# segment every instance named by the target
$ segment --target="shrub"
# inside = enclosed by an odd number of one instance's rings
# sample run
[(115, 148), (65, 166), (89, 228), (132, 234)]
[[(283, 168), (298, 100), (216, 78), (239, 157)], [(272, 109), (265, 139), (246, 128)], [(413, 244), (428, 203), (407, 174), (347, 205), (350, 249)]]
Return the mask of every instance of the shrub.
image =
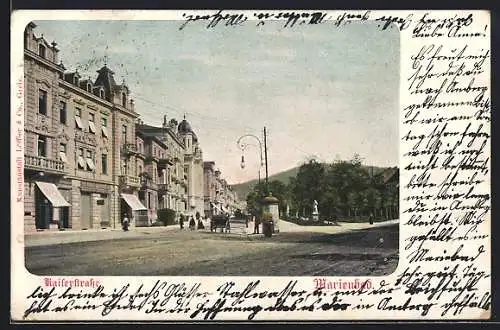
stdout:
[(174, 210), (170, 209), (159, 209), (157, 212), (158, 220), (156, 221), (161, 222), (165, 225), (163, 226), (171, 225), (175, 225), (176, 213)]

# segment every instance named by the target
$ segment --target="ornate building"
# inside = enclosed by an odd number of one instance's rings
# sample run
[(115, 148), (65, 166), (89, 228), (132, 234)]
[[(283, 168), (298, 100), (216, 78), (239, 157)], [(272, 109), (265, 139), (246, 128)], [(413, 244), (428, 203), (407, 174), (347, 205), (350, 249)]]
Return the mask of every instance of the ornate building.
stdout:
[(56, 42), (50, 44), (42, 37), (37, 37), (34, 33), (35, 24), (31, 23), (26, 26), (24, 39), (25, 105), (25, 162), (24, 166), (25, 192), (25, 226), (27, 230), (58, 228), (86, 229), (119, 226), (121, 215), (126, 213), (135, 220), (131, 225), (141, 221), (141, 211), (146, 210), (137, 197), (140, 184), (135, 161), (139, 156), (135, 141), (135, 122), (139, 115), (135, 111), (133, 101), (129, 99), (129, 91), (125, 83), (117, 84), (110, 69), (105, 66), (100, 69), (94, 83), (90, 78), (84, 79), (77, 71), (65, 72), (66, 68), (59, 62)]
[(167, 208), (189, 215), (205, 215), (203, 154), (197, 136), (185, 118), (179, 123), (173, 118), (168, 123), (165, 115), (162, 127), (147, 126), (140, 120), (126, 82), (116, 83), (113, 71), (105, 65), (97, 71), (97, 78), (83, 77), (77, 70), (68, 72), (58, 58), (59, 51), (55, 42), (49, 44), (43, 36), (37, 37), (34, 32), (36, 25), (32, 22), (26, 26), (24, 39), (25, 93), (25, 160), (24, 165), (25, 199), (24, 223), (27, 231), (68, 228), (81, 229), (119, 227), (125, 214), (131, 221), (131, 226), (149, 226), (157, 217), (157, 210)]
[(233, 214), (239, 207), (241, 210), (236, 194), (232, 189), (232, 188), (222, 176), (220, 171), (215, 169), (215, 162), (211, 161), (203, 162), (204, 176), (204, 193), (205, 215), (209, 217), (220, 214)]
[[(163, 155), (156, 160), (152, 160), (153, 166), (158, 166), (157, 175), (157, 180), (162, 183), (158, 188), (159, 205), (163, 208), (169, 208), (175, 210), (176, 212), (195, 216), (197, 211), (200, 215), (204, 215), (203, 192), (203, 182), (202, 151), (196, 135), (189, 124), (185, 119), (179, 124), (174, 118), (168, 122), (165, 115), (164, 121), (161, 127), (157, 127), (145, 124), (141, 122), (137, 126), (138, 135), (153, 141), (161, 142), (164, 149), (157, 149), (161, 152), (165, 151)], [(151, 174), (156, 177), (154, 173)]]

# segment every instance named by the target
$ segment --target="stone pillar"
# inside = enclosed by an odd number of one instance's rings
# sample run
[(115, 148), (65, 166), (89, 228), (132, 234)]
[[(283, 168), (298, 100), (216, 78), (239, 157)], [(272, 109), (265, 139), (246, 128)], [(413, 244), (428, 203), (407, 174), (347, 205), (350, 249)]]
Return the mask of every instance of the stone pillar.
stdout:
[(72, 180), (71, 184), (72, 186), (71, 213), (70, 218), (71, 216), (71, 225), (72, 229), (81, 229), (80, 212), (81, 193), (80, 188), (80, 181), (78, 180)]
[(24, 188), (24, 228), (25, 232), (32, 232), (36, 231), (35, 216), (35, 195), (34, 191), (35, 187), (35, 182), (27, 182), (25, 177)]
[(101, 228), (100, 213), (100, 207), (97, 203), (97, 200), (101, 198), (99, 193), (92, 193), (91, 196), (91, 200), (92, 206), (91, 204), (92, 216), (92, 228), (96, 229)]
[(113, 228), (120, 228), (120, 216), (119, 211), (120, 201), (120, 197), (118, 189), (118, 186), (114, 185), (113, 184), (110, 188), (110, 227)]

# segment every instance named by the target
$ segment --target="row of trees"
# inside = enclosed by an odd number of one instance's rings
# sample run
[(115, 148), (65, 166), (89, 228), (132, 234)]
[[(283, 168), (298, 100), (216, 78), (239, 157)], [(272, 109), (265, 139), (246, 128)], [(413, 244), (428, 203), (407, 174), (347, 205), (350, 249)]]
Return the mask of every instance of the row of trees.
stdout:
[[(355, 218), (367, 216), (371, 213), (377, 218), (388, 219), (397, 218), (399, 199), (398, 179), (391, 182), (386, 182), (387, 176), (382, 170), (376, 173), (371, 169), (363, 166), (360, 155), (355, 154), (351, 161), (336, 161), (329, 164), (321, 163), (312, 158), (301, 166), (296, 176), (289, 179), (287, 184), (280, 181), (271, 181), (268, 188), (271, 193), (280, 200), (280, 214), (285, 215), (303, 217), (308, 217), (312, 214), (313, 200), (318, 201), (318, 206), (321, 217), (329, 219), (336, 218)], [(249, 212), (255, 212), (258, 208), (258, 200), (265, 195), (265, 183), (254, 185), (253, 190), (247, 195), (247, 204)]]

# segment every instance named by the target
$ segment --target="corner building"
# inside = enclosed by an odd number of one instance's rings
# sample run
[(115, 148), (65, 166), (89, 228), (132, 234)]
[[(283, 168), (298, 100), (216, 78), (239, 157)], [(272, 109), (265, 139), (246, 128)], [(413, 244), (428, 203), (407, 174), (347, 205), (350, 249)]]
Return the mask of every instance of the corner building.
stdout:
[(133, 101), (129, 97), (129, 90), (125, 83), (117, 84), (114, 79), (114, 72), (105, 65), (99, 70), (95, 81), (81, 77), (77, 71), (68, 72), (58, 58), (59, 51), (55, 42), (49, 43), (42, 37), (34, 35), (35, 24), (29, 23), (26, 28), (24, 37), (25, 135), (24, 177), (25, 183), (25, 210), (24, 215), (25, 231), (68, 228), (81, 229), (119, 227), (122, 214), (128, 214), (132, 225), (144, 225), (147, 220), (147, 210), (137, 197), (140, 186), (138, 163), (142, 157), (136, 145), (135, 123), (139, 116), (135, 111)]

